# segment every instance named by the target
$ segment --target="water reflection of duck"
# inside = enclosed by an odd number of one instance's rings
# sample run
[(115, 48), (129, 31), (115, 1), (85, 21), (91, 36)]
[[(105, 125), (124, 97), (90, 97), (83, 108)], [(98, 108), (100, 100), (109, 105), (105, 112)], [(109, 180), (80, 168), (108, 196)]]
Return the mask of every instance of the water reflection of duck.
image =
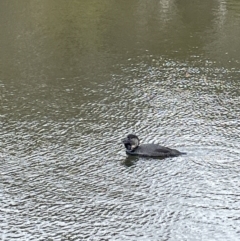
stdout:
[(123, 139), (122, 141), (126, 149), (126, 153), (130, 155), (144, 156), (151, 157), (163, 157), (161, 158), (170, 157), (174, 157), (187, 153), (183, 153), (175, 149), (169, 149), (171, 148), (161, 146), (157, 144), (146, 144), (138, 145), (140, 144), (140, 140), (139, 139), (136, 135), (132, 134), (130, 134), (126, 137), (128, 138)]

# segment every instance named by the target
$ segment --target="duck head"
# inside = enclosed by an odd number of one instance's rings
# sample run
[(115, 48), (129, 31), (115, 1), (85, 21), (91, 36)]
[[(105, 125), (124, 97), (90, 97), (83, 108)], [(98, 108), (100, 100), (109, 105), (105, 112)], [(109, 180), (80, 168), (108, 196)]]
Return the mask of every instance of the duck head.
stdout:
[(127, 137), (122, 140), (122, 142), (127, 150), (132, 151), (134, 150), (139, 146), (140, 142), (139, 138), (135, 135), (133, 134), (129, 134)]

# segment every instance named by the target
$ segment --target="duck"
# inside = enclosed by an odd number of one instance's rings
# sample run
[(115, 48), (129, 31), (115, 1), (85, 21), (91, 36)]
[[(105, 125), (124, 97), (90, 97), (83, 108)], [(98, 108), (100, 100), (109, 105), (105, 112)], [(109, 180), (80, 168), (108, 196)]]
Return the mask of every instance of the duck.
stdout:
[(133, 134), (128, 134), (127, 137), (122, 140), (122, 142), (124, 145), (126, 149), (126, 153), (129, 155), (141, 156), (150, 157), (159, 157), (163, 158), (170, 157), (176, 157), (181, 155), (186, 154), (186, 153), (178, 151), (179, 150), (169, 148), (167, 147), (161, 146), (157, 144), (141, 144), (140, 146), (140, 141), (137, 135)]

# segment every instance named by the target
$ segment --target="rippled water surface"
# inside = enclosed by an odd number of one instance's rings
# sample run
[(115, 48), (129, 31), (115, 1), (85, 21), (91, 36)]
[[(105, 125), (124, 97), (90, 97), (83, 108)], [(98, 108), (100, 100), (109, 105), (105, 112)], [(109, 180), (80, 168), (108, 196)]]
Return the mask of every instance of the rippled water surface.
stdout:
[[(240, 127), (239, 123), (240, 111), (240, 54), (240, 3), (236, 1), (207, 0), (167, 1), (84, 1), (25, 1), (4, 1), (0, 3), (0, 45), (0, 195), (0, 240), (142, 240), (195, 241), (201, 240), (216, 241), (238, 241), (240, 236)], [(127, 156), (120, 140), (130, 133), (136, 133), (143, 143), (158, 143), (187, 153), (187, 155), (162, 160)]]

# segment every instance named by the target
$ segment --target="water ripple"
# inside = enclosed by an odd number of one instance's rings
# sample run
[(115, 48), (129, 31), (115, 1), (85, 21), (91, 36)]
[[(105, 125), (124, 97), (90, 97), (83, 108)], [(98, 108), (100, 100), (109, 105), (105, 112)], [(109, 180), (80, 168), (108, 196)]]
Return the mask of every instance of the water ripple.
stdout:
[[(233, 71), (222, 68), (187, 67), (181, 63), (176, 63), (170, 60), (163, 60), (162, 65), (152, 64), (150, 69), (142, 60), (130, 67), (118, 66), (123, 74), (114, 75), (104, 86), (98, 86), (98, 93), (84, 102), (79, 104), (72, 99), (71, 105), (75, 107), (72, 116), (64, 110), (68, 104), (64, 99), (58, 106), (56, 101), (45, 107), (44, 112), (50, 113), (47, 119), (40, 113), (44, 104), (31, 116), (25, 116), (25, 110), (17, 115), (7, 112), (11, 105), (6, 106), (6, 115), (1, 116), (3, 123), (1, 131), (1, 191), (0, 222), (1, 236), (3, 240), (135, 240), (171, 240), (235, 240), (239, 233), (240, 222), (239, 141), (240, 131), (238, 122), (240, 102)], [(188, 155), (162, 160), (147, 158), (127, 157), (120, 140), (130, 132), (137, 133), (142, 142), (157, 143), (178, 148)], [(55, 92), (54, 96), (59, 100), (62, 93)], [(22, 108), (33, 108), (30, 104)]]

